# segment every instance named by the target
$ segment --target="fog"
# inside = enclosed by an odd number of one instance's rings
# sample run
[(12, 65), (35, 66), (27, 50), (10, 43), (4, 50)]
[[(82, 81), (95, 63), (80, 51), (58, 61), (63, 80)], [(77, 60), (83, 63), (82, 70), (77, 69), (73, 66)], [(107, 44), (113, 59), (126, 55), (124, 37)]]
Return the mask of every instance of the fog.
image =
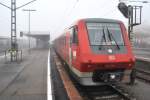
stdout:
[[(31, 4), (18, 10), (17, 13), (17, 34), (19, 38), (19, 32), (22, 31), (28, 31), (28, 14), (27, 12), (23, 12), (22, 9), (36, 9), (36, 11), (35, 12), (31, 12), (31, 31), (49, 31), (51, 34), (52, 39), (56, 38), (58, 36), (63, 33), (63, 30), (70, 25), (75, 21), (78, 19), (85, 18), (106, 18), (117, 19), (123, 21), (127, 27), (127, 22), (129, 21), (125, 18), (123, 16), (119, 11), (117, 7), (119, 0), (37, 0)], [(10, 36), (10, 10), (2, 6), (0, 6), (0, 36)], [(143, 6), (142, 17), (142, 24), (136, 28), (135, 27), (135, 31), (143, 31), (147, 34), (148, 34), (150, 30), (149, 28), (150, 24), (150, 19), (149, 21), (150, 15), (149, 11), (150, 9), (150, 3), (144, 4), (140, 3), (129, 3), (127, 4), (137, 5), (141, 5)], [(31, 0), (16, 0), (17, 2), (17, 6), (19, 6), (30, 1)], [(10, 6), (10, 1), (12, 0), (0, 0), (0, 2)], [(150, 2), (150, 0), (146, 0), (148, 1)]]

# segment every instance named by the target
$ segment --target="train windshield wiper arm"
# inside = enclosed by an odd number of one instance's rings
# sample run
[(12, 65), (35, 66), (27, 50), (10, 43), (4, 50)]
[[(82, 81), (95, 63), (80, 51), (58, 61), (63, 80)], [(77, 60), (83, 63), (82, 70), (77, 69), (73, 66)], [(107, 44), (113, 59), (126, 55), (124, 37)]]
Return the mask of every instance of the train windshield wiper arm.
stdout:
[(110, 31), (109, 30), (107, 26), (107, 28), (108, 36), (111, 42), (112, 40), (113, 39), (118, 49), (120, 49), (120, 48), (117, 42)]
[(103, 30), (103, 34), (101, 40), (99, 49), (101, 49), (102, 44), (103, 42), (103, 38), (106, 44), (106, 39), (104, 30), (104, 26), (102, 32)]

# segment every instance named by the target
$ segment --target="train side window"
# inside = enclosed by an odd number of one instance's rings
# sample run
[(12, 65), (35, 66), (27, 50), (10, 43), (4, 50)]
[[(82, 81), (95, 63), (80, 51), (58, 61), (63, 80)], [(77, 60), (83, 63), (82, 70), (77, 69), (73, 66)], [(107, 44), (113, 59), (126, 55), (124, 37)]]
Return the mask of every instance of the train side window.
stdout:
[(70, 42), (69, 40), (70, 46), (72, 44), (72, 40), (73, 34), (73, 30), (74, 29), (70, 28)]
[(78, 44), (78, 40), (77, 31), (77, 26), (76, 26), (72, 28), (72, 33), (73, 31), (72, 36), (72, 43)]

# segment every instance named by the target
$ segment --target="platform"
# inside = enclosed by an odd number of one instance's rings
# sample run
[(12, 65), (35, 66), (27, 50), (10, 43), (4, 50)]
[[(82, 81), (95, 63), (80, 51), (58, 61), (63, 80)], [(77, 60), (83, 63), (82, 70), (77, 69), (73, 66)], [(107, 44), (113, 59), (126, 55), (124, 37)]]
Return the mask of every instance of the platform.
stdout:
[(5, 62), (2, 56), (0, 59), (1, 59), (0, 62), (0, 100), (47, 100), (47, 61), (48, 53), (49, 49), (32, 49), (30, 55), (28, 52), (24, 52), (23, 61), (20, 63), (13, 62), (11, 63), (5, 63)]

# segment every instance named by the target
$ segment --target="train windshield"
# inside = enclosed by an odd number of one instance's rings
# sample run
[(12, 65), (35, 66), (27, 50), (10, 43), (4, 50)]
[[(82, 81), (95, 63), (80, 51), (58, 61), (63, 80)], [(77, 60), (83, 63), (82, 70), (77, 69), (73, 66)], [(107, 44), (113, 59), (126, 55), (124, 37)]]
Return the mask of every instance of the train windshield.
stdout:
[(117, 23), (87, 23), (88, 34), (89, 36), (90, 45), (114, 45), (118, 46), (120, 45), (124, 45), (124, 43), (121, 30), (120, 25)]

